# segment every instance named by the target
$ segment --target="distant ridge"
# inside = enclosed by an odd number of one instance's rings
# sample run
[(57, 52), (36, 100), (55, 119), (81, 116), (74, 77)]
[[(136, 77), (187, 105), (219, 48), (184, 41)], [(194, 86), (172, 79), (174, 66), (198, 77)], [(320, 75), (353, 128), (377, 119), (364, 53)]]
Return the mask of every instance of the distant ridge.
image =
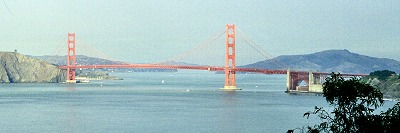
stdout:
[[(77, 65), (93, 65), (110, 64), (122, 64), (123, 62), (118, 61), (114, 61), (105, 59), (90, 57), (83, 55), (77, 55)], [(57, 66), (63, 66), (67, 64), (67, 58), (66, 54), (65, 56), (54, 55), (50, 56), (51, 55), (46, 55), (44, 56), (29, 56), (31, 57), (46, 61)]]
[[(124, 64), (124, 62), (118, 61), (113, 61), (111, 60), (98, 58), (86, 56), (84, 55), (77, 55), (77, 65), (95, 65), (114, 64)], [(57, 66), (62, 66), (66, 65), (67, 56), (63, 56), (55, 55), (53, 56), (47, 55), (43, 56), (29, 56), (31, 57), (46, 61)], [(180, 65), (193, 66), (197, 66), (197, 64), (192, 64), (184, 62), (167, 61), (169, 62), (165, 62), (162, 64), (173, 65)]]
[(378, 70), (389, 70), (397, 72), (395, 73), (400, 73), (400, 62), (392, 59), (384, 58), (379, 58), (362, 55), (351, 52), (345, 49), (346, 50), (328, 50), (314, 53), (310, 54), (300, 55), (287, 55), (279, 56), (272, 60), (267, 60), (261, 61), (243, 66), (242, 67), (256, 68), (277, 69), (286, 69), (280, 67), (276, 64), (274, 60), (277, 60), (283, 64), (287, 65), (290, 69), (295, 70), (313, 71), (330, 72), (353, 73), (361, 73), (368, 74), (371, 72)]
[[(86, 56), (84, 55), (77, 55), (77, 65), (101, 65), (108, 64), (106, 65), (119, 64), (124, 64), (124, 62), (118, 61), (113, 61), (111, 60), (98, 58)], [(53, 56), (47, 55), (43, 56), (31, 56), (29, 57), (35, 58), (46, 61), (57, 66), (62, 66), (66, 65), (67, 56), (63, 56), (55, 55)], [(127, 72), (131, 71), (134, 72), (174, 72), (178, 70), (176, 69), (167, 69), (147, 68), (132, 68), (130, 69), (104, 69), (102, 70), (113, 71), (122, 71)], [(194, 66), (197, 64), (190, 64), (183, 62), (167, 62), (164, 64), (173, 65), (183, 65)]]

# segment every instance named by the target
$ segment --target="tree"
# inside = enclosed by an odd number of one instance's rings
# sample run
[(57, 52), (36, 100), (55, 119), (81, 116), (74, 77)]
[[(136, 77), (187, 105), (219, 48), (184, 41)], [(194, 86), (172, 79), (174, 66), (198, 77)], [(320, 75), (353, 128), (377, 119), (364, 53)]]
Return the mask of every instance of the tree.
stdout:
[(385, 112), (381, 114), (382, 120), (383, 118), (382, 124), (385, 131), (389, 133), (389, 132), (392, 133), (400, 131), (400, 102), (398, 102), (398, 103), (394, 105), (394, 107), (389, 109)]
[(387, 111), (379, 115), (372, 112), (384, 104), (382, 92), (368, 84), (359, 82), (359, 79), (353, 78), (346, 80), (339, 74), (332, 73), (331, 77), (327, 78), (325, 83), (323, 85), (323, 95), (329, 104), (334, 107), (333, 112), (328, 112), (321, 107), (315, 107), (315, 111), (306, 112), (303, 116), (317, 115), (322, 121), (321, 123), (316, 125), (307, 127), (307, 132), (314, 133), (323, 132), (346, 133), (353, 133), (382, 132), (392, 132), (400, 130), (399, 123), (400, 125), (400, 105), (398, 103)]
[(396, 73), (392, 71), (386, 70), (382, 70), (380, 71), (375, 71), (370, 73), (370, 76), (374, 76), (381, 80), (383, 80), (388, 79), (386, 78), (392, 75), (395, 75)]

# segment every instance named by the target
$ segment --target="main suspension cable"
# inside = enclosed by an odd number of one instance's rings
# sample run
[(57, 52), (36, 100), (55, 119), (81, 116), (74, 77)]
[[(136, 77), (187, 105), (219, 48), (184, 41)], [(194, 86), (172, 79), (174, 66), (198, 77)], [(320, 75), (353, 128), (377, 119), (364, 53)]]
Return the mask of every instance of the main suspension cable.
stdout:
[(162, 61), (154, 63), (152, 64), (160, 64), (174, 61), (181, 60), (182, 60), (189, 57), (191, 55), (192, 55), (198, 51), (201, 51), (201, 49), (205, 49), (207, 47), (224, 34), (225, 34), (226, 31), (222, 32), (223, 33), (218, 34), (219, 32), (214, 33), (211, 37), (201, 43), (194, 48), (186, 51), (181, 54), (177, 55)]
[[(290, 68), (287, 65), (279, 61), (273, 56), (270, 54), (264, 49), (259, 45), (256, 43), (249, 37), (243, 32), (238, 28), (237, 28), (239, 32), (239, 33), (243, 34), (239, 37), (243, 40), (256, 51), (266, 58), (267, 59), (271, 60), (272, 62), (281, 68)], [(267, 55), (263, 54), (266, 53)], [(270, 57), (266, 56), (269, 55)], [(244, 37), (242, 37), (242, 36), (244, 36)], [(247, 37), (245, 38), (244, 38), (245, 37)], [(283, 67), (284, 66), (286, 67)]]

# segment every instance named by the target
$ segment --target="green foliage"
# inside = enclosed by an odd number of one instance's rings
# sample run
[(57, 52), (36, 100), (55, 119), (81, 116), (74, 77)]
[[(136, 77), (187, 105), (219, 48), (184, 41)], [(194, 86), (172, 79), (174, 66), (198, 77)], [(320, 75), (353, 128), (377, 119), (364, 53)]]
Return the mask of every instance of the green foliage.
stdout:
[(395, 76), (396, 73), (392, 71), (387, 70), (383, 70), (381, 71), (375, 71), (370, 73), (370, 76), (375, 76), (379, 78), (377, 79), (383, 80), (388, 79), (386, 78), (394, 74)]
[(345, 133), (356, 133), (379, 132), (391, 132), (400, 131), (400, 103), (397, 103), (394, 107), (379, 115), (373, 113), (374, 110), (383, 105), (383, 95), (379, 90), (365, 83), (361, 83), (358, 79), (354, 78), (346, 80), (339, 74), (332, 73), (331, 77), (327, 78), (325, 83), (323, 85), (323, 94), (329, 104), (335, 108), (332, 112), (328, 112), (321, 107), (315, 107), (314, 111), (306, 112), (303, 116), (317, 115), (322, 121), (321, 123), (316, 125), (307, 127), (307, 132), (314, 133), (322, 132)]
[(380, 115), (382, 119), (382, 126), (385, 130), (385, 131), (389, 133), (389, 132), (392, 133), (400, 131), (400, 103), (398, 102), (394, 107), (389, 109), (385, 112)]

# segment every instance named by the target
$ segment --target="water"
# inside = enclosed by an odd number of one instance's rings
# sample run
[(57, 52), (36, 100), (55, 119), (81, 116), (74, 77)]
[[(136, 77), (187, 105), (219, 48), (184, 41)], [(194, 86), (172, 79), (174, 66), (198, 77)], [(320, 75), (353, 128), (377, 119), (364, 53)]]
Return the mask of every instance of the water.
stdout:
[(207, 72), (188, 71), (173, 73), (119, 73), (114, 75), (124, 78), (124, 80), (112, 81), (92, 81), (88, 84), (0, 84), (0, 132), (285, 132), (289, 129), (305, 126), (310, 123), (315, 123), (317, 119), (309, 120), (301, 116), (306, 112), (312, 110), (315, 106), (327, 106), (323, 97), (312, 95), (297, 95), (284, 93), (286, 79), (285, 75), (264, 75), (256, 74), (238, 75), (238, 86), (244, 90), (236, 92), (230, 92), (218, 91), (218, 88), (223, 87), (224, 75)]

